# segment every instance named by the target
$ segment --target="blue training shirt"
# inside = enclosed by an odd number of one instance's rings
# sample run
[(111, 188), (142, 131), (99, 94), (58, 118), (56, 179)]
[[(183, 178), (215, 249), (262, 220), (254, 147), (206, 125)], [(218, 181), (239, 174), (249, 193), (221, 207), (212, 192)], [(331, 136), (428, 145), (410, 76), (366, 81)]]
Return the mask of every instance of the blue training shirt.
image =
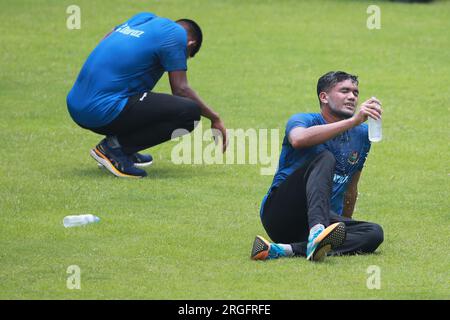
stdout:
[[(300, 113), (292, 116), (287, 123), (280, 156), (278, 169), (275, 175), (271, 186), (269, 192), (275, 187), (279, 185), (292, 173), (303, 165), (310, 159), (324, 150), (330, 151), (334, 156), (336, 160), (335, 172), (333, 180), (333, 187), (331, 199), (331, 209), (338, 214), (342, 215), (344, 195), (351, 180), (355, 172), (362, 170), (371, 145), (368, 139), (368, 126), (364, 123), (344, 132), (336, 137), (321, 144), (306, 148), (294, 149), (289, 142), (288, 137), (291, 130), (297, 127), (302, 127), (306, 128), (314, 126), (328, 124), (320, 113), (314, 113), (304, 114)], [(264, 204), (266, 197), (264, 197), (262, 208)]]
[(87, 59), (81, 70), (75, 83), (67, 97), (67, 105), (70, 114), (75, 121), (83, 126), (94, 128), (106, 125), (116, 118), (125, 106), (130, 96), (137, 95), (152, 89), (161, 77), (165, 71), (187, 71), (187, 33), (183, 27), (171, 20), (159, 17), (151, 13), (140, 13), (115, 28), (113, 32), (100, 42)]

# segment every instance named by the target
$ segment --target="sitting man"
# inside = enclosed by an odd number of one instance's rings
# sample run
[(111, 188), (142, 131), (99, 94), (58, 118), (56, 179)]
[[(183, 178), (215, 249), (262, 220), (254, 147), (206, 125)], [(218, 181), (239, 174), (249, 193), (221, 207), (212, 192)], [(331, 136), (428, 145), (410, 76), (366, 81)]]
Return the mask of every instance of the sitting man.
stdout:
[(299, 113), (290, 118), (287, 124), (279, 162), (279, 167), (272, 184), (262, 202), (260, 214), (263, 225), (273, 244), (260, 236), (256, 236), (251, 253), (251, 259), (262, 260), (295, 256), (304, 256), (311, 261), (321, 261), (328, 254), (349, 254), (374, 252), (383, 241), (383, 230), (378, 224), (351, 220), (357, 196), (357, 185), (370, 147), (367, 124), (362, 124), (369, 118), (380, 119), (382, 112), (381, 103), (375, 97), (365, 101), (356, 112), (359, 91), (357, 77), (344, 72), (329, 72), (319, 79), (317, 89), (321, 113)]

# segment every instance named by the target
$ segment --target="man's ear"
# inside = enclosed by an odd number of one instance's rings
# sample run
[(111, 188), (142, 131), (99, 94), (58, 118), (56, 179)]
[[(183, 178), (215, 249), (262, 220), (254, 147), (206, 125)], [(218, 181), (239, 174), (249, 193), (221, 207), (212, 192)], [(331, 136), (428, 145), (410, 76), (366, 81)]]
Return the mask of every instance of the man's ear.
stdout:
[(320, 92), (319, 97), (320, 101), (325, 104), (328, 103), (328, 96), (326, 92)]

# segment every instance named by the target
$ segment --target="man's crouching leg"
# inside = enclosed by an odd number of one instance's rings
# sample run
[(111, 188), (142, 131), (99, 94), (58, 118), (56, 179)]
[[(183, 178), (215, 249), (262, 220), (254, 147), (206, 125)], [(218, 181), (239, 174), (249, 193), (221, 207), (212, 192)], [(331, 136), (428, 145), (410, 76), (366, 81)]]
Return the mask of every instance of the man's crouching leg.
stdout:
[[(340, 217), (339, 220), (345, 223), (347, 232), (346, 239), (343, 244), (330, 253), (334, 255), (340, 255), (347, 254), (345, 255), (358, 254), (367, 254), (374, 253), (384, 240), (384, 232), (381, 226), (375, 223), (359, 221)], [(335, 220), (334, 215), (331, 220)]]

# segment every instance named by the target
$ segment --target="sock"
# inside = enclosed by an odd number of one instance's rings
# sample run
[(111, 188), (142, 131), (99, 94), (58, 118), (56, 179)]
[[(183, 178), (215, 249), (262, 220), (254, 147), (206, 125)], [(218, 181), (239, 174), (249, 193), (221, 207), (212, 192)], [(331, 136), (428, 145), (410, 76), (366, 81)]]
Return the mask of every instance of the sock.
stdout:
[(281, 247), (282, 247), (287, 257), (288, 256), (294, 256), (293, 248), (292, 247), (290, 244), (276, 244)]

